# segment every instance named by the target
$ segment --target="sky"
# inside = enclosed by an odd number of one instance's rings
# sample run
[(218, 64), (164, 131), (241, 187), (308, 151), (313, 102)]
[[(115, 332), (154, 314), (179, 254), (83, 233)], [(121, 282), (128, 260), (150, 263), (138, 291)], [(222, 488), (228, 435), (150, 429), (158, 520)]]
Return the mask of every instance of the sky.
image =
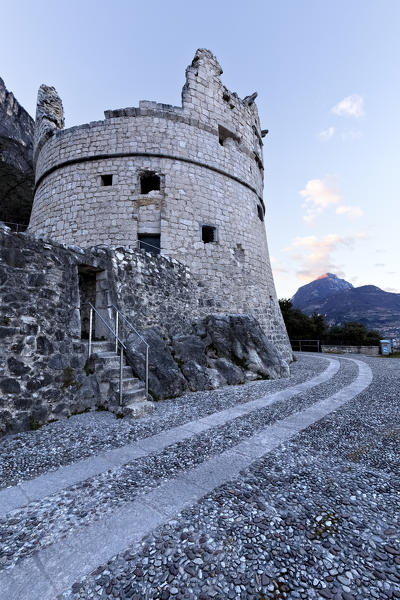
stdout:
[(179, 105), (185, 70), (198, 47), (210, 48), (221, 63), (223, 84), (243, 97), (257, 90), (257, 103), (263, 129), (270, 130), (264, 141), (266, 224), (268, 241), (278, 298), (291, 297), (298, 287), (329, 271), (357, 285), (375, 284), (385, 290), (400, 293), (400, 204), (398, 179), (400, 175), (400, 0), (211, 0), (196, 1), (80, 0), (0, 0), (2, 20), (0, 75), (22, 105), (34, 116), (37, 90), (41, 83), (55, 86), (63, 101), (67, 127), (101, 119), (105, 109), (135, 106), (143, 99)]

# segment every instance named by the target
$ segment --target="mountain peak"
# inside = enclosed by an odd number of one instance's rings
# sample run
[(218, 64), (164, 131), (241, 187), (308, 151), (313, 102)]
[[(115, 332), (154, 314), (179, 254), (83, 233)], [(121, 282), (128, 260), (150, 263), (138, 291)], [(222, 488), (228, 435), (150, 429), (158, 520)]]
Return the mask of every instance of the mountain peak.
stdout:
[(292, 299), (293, 306), (310, 316), (314, 313), (322, 314), (329, 324), (336, 324), (340, 325), (346, 322), (355, 321), (361, 322), (368, 328), (380, 330), (382, 335), (396, 338), (400, 337), (400, 294), (386, 292), (373, 285), (366, 285), (355, 288), (352, 284), (331, 273), (325, 273), (313, 281), (299, 288)]
[(323, 279), (330, 278), (338, 279), (337, 275), (327, 272), (329, 273), (325, 273), (319, 276), (315, 281)]

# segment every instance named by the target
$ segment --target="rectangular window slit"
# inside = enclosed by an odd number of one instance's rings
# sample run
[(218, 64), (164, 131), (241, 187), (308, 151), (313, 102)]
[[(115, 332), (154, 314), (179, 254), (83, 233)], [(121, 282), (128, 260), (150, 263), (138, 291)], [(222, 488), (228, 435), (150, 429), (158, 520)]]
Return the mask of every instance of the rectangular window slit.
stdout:
[(101, 185), (104, 186), (112, 186), (113, 179), (113, 175), (111, 174), (104, 174), (106, 175), (101, 175)]
[(140, 194), (147, 194), (152, 191), (160, 191), (160, 177), (154, 172), (145, 172), (140, 175)]
[(213, 226), (206, 225), (202, 225), (202, 240), (204, 243), (208, 243), (217, 242), (217, 228)]

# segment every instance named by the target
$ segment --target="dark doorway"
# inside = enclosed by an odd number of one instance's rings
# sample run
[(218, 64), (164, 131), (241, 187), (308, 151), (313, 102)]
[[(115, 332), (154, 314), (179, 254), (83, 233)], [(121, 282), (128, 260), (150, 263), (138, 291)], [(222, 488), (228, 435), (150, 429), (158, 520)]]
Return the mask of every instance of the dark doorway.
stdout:
[[(89, 335), (90, 319), (90, 303), (108, 324), (109, 318), (108, 314), (109, 296), (107, 272), (88, 265), (78, 265), (79, 286), (80, 300), (81, 334), (82, 339), (88, 339)], [(93, 329), (92, 331), (93, 339), (105, 339), (107, 336), (107, 330), (100, 318), (93, 314)]]
[(94, 307), (96, 304), (96, 271), (90, 269), (90, 267), (80, 266), (78, 269), (79, 281), (80, 303), (81, 325), (81, 337), (85, 339), (89, 338), (89, 316), (90, 310), (89, 301)]

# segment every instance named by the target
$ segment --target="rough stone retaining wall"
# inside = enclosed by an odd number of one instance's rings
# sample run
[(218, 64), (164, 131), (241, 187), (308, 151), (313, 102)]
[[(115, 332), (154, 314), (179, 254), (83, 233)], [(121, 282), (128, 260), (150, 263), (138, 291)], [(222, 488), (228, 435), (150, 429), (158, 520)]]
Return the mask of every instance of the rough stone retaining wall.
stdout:
[(78, 276), (73, 254), (53, 245), (31, 240), (21, 234), (0, 231), (0, 432), (33, 428), (50, 419), (68, 415), (75, 411), (80, 411), (95, 402), (97, 387), (94, 376), (85, 372), (86, 356), (84, 346), (78, 336), (78, 326), (75, 308), (77, 304)]
[(348, 353), (357, 354), (362, 354), (370, 356), (379, 356), (379, 346), (351, 346), (321, 345), (321, 352), (326, 353), (344, 354)]
[[(154, 256), (139, 250), (69, 248), (31, 238), (25, 234), (17, 234), (2, 226), (0, 233), (0, 432), (24, 429), (36, 426), (51, 419), (69, 415), (95, 405), (100, 398), (97, 379), (93, 371), (93, 365), (87, 362), (87, 346), (81, 339), (81, 321), (79, 279), (78, 271), (83, 266), (101, 274), (101, 298), (118, 305), (121, 310), (126, 312), (137, 327), (156, 326), (162, 331), (181, 332), (201, 310), (199, 306), (196, 281), (189, 273), (187, 268), (176, 261)], [(93, 301), (99, 302), (99, 293)]]

